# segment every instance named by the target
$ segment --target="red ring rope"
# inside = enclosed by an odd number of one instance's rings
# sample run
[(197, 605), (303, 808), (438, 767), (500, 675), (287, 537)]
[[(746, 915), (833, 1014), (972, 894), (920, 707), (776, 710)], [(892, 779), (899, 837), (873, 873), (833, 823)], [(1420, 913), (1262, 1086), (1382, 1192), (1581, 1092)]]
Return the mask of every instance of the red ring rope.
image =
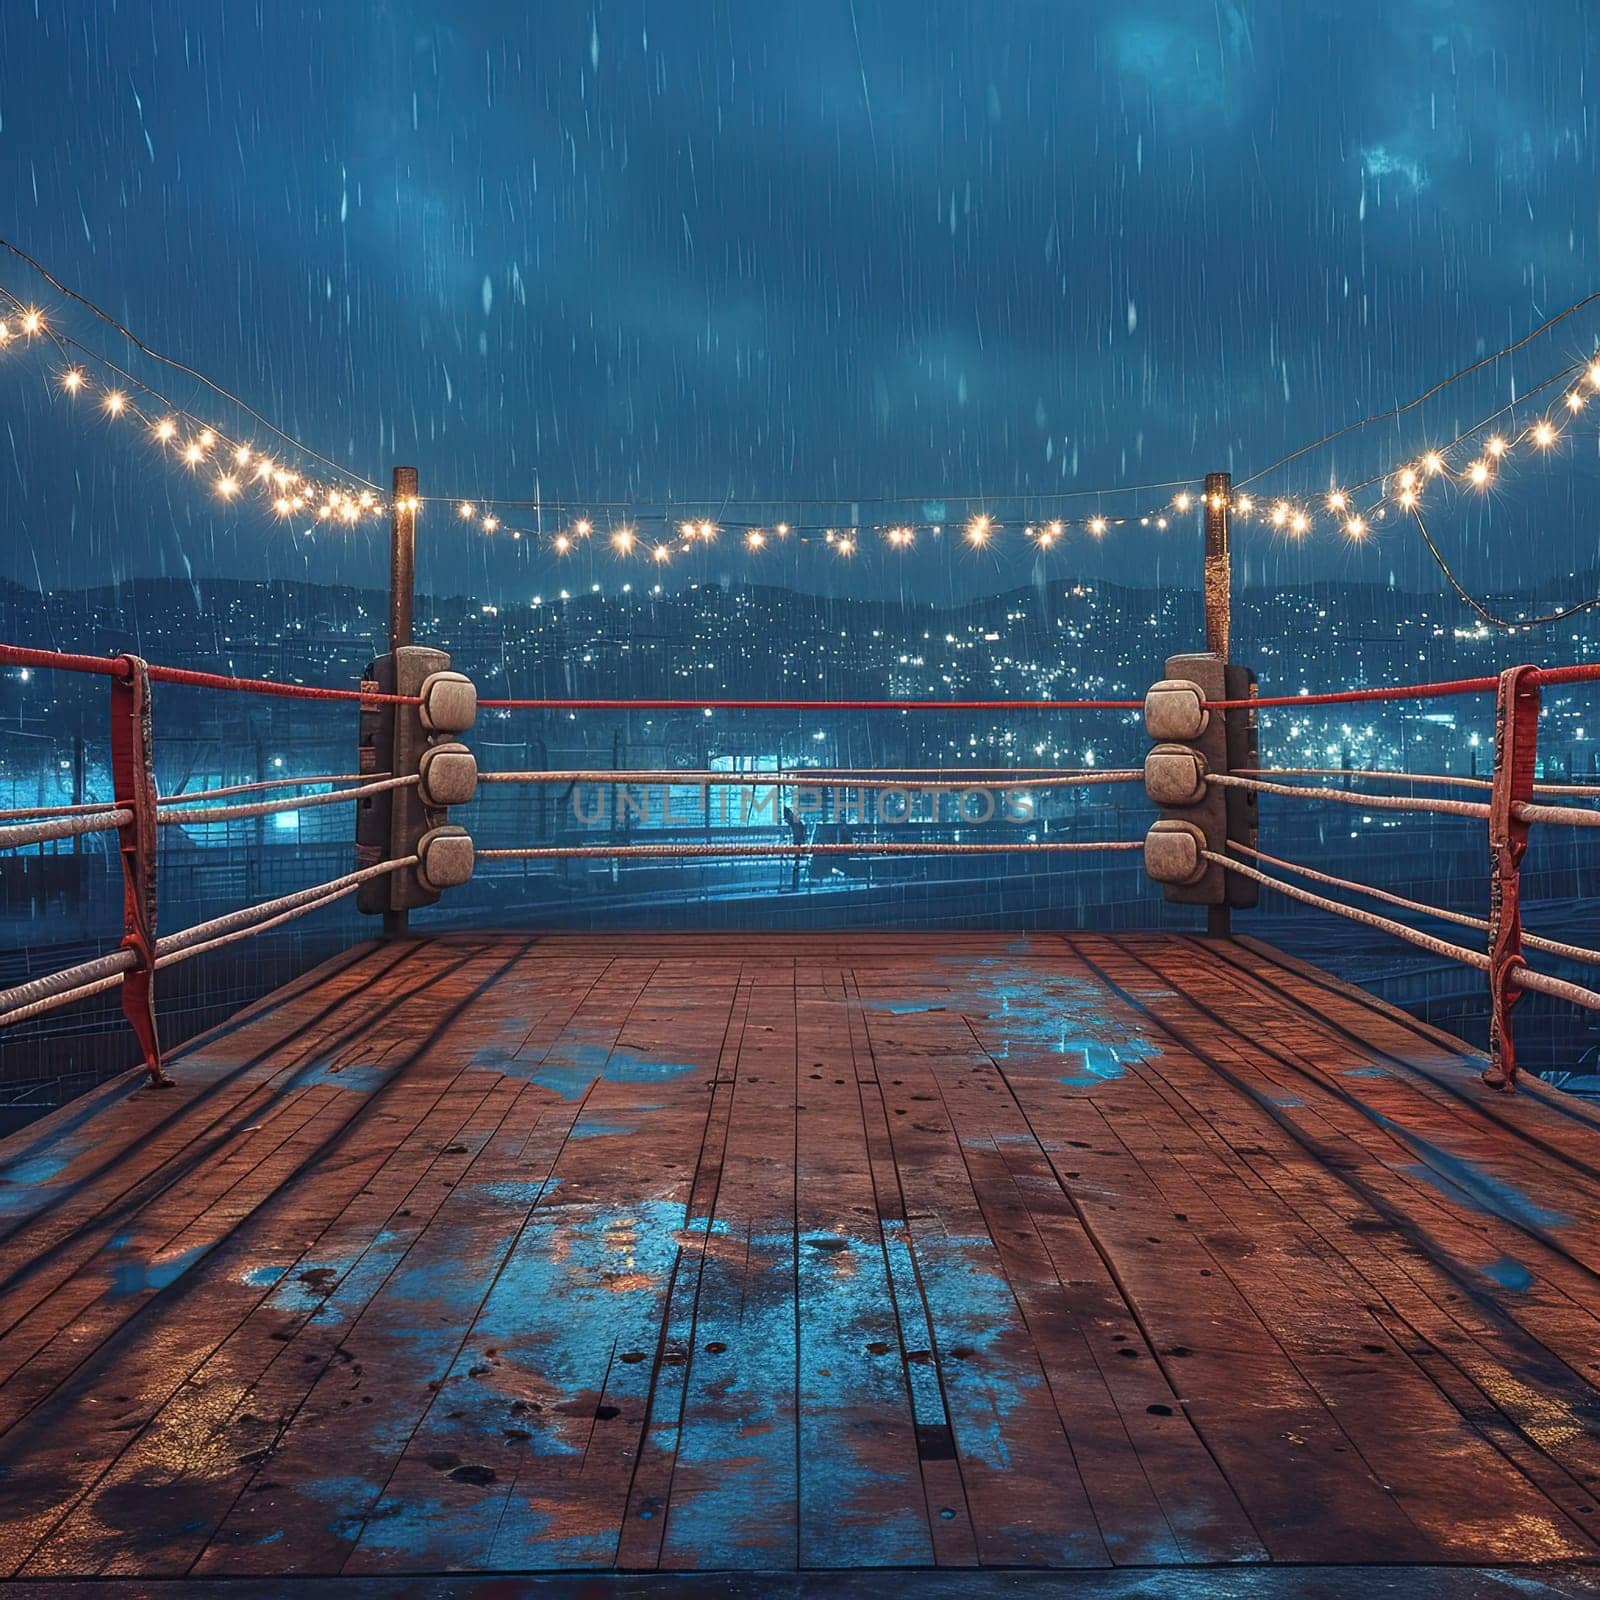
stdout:
[[(313, 686), (287, 684), (267, 680), (229, 676), (153, 664), (147, 667), (149, 680), (185, 686), (299, 699), (419, 705), (419, 697)], [(126, 657), (102, 657), (0, 644), (0, 665), (73, 671), (122, 679), (127, 676)]]
[(970, 711), (1143, 710), (1143, 700), (1093, 700), (1015, 699), (919, 701), (892, 699), (816, 700), (790, 699), (572, 698), (516, 698), (508, 699), (479, 699), (479, 707), (491, 709), (571, 710), (650, 710), (673, 711), (721, 710)]
[[(1144, 707), (1141, 699), (834, 700), (715, 698), (568, 698), (538, 697), (483, 699), (478, 702), (485, 709), (570, 711), (693, 710), (854, 711), (1138, 711)], [(1206, 702), (1214, 710), (1303, 707), (1490, 693), (1499, 689), (1497, 675), (1437, 682)], [(417, 697), (244, 678), (152, 664), (147, 673), (153, 682), (296, 699), (416, 705)], [(94, 656), (0, 644), (0, 665), (67, 670), (120, 678), (127, 674), (123, 658)], [(1548, 685), (1600, 680), (1600, 662), (1540, 669), (1540, 681)]]

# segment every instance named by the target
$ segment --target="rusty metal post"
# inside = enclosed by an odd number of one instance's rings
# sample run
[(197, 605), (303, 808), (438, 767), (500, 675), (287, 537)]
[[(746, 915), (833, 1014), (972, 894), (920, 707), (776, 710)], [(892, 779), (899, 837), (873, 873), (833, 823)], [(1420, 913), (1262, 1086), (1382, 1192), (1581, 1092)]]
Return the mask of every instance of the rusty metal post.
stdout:
[(397, 467), (393, 470), (390, 540), (390, 609), (388, 645), (391, 653), (413, 643), (413, 618), (415, 571), (415, 540), (418, 476), (416, 468)]
[(111, 680), (110, 746), (114, 801), (130, 818), (118, 829), (123, 881), (124, 948), (133, 950), (138, 965), (125, 973), (121, 993), (122, 1009), (140, 1044), (152, 1087), (169, 1087), (172, 1081), (164, 1072), (154, 997), (157, 945), (158, 866), (156, 793), (150, 687), (147, 665), (141, 658), (125, 654)]
[[(388, 645), (390, 657), (413, 642), (415, 571), (415, 535), (418, 504), (418, 472), (414, 467), (395, 467), (392, 479), (390, 540), (390, 604)], [(408, 913), (403, 910), (385, 910), (381, 918), (384, 937), (402, 937), (408, 930)]]
[(1216, 655), (1226, 664), (1230, 656), (1231, 606), (1231, 473), (1215, 472), (1206, 474), (1204, 489), (1204, 513), (1205, 543), (1203, 586), (1207, 651)]
[[(1231, 474), (1224, 472), (1207, 473), (1204, 483), (1204, 517), (1205, 539), (1203, 587), (1207, 652), (1216, 655), (1226, 668), (1230, 653), (1231, 613)], [(1207, 931), (1210, 936), (1227, 937), (1231, 932), (1230, 907), (1225, 903), (1208, 907)]]
[(1517, 1070), (1510, 1012), (1522, 993), (1515, 972), (1523, 965), (1520, 908), (1520, 865), (1527, 847), (1529, 826), (1518, 812), (1532, 797), (1535, 774), (1541, 679), (1536, 667), (1520, 666), (1501, 673), (1497, 697), (1493, 783), (1490, 801), (1489, 834), (1491, 869), (1488, 942), (1490, 999), (1489, 1066), (1483, 1076), (1488, 1085), (1508, 1092), (1515, 1088)]

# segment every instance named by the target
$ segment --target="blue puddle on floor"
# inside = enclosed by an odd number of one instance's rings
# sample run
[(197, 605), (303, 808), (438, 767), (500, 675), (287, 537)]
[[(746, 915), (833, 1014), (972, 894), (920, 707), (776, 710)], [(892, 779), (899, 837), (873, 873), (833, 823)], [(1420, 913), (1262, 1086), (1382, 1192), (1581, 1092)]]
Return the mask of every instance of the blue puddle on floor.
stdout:
[(580, 1098), (596, 1081), (625, 1084), (644, 1084), (669, 1081), (685, 1073), (711, 1070), (680, 1061), (650, 1059), (624, 1047), (559, 1042), (539, 1059), (520, 1059), (513, 1050), (496, 1044), (477, 1049), (470, 1062), (475, 1069), (496, 1071), (508, 1077), (519, 1078), (549, 1089), (568, 1101)]
[(1058, 1080), (1067, 1086), (1088, 1087), (1121, 1077), (1129, 1065), (1154, 1057), (1158, 1049), (1130, 1019), (1115, 1019), (1107, 1012), (1105, 989), (1093, 982), (1037, 970), (1021, 980), (1014, 978), (1015, 964), (994, 957), (960, 962), (973, 975), (966, 981), (955, 981), (941, 999), (924, 1001), (867, 999), (867, 1010), (891, 1016), (910, 1016), (946, 1012), (969, 1019), (984, 1045), (999, 1063), (1049, 1056), (1064, 1057), (1072, 1066)]

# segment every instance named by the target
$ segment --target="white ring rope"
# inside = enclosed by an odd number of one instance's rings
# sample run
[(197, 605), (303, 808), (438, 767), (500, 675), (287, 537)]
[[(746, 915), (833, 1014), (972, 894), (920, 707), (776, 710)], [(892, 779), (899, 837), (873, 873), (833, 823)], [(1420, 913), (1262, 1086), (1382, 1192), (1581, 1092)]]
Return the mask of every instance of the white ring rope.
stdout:
[(207, 790), (181, 791), (159, 797), (156, 805), (165, 807), (200, 800), (207, 800), (278, 788), (305, 787), (321, 784), (348, 783), (364, 783), (389, 777), (388, 773), (365, 774), (333, 774), (280, 777), (236, 784)]
[[(414, 855), (370, 866), (335, 879), (225, 915), (160, 938), (155, 946), (157, 968), (242, 939), (332, 902), (374, 878), (417, 864)], [(132, 949), (119, 949), (97, 958), (0, 992), (0, 1026), (9, 1025), (115, 986), (139, 961)]]
[(1204, 850), (1200, 853), (1204, 859), (1248, 878), (1300, 902), (1393, 935), (1432, 953), (1486, 972), (1491, 964), (1487, 955), (1426, 934), (1379, 914), (1345, 904), (1280, 881), (1258, 870), (1215, 851)]
[(7, 822), (26, 819), (83, 815), (106, 811), (114, 804), (109, 801), (92, 801), (78, 804), (39, 805), (28, 807), (0, 810), (0, 821)]
[[(199, 800), (206, 800), (276, 788), (307, 787), (318, 784), (357, 783), (388, 777), (387, 773), (368, 774), (333, 774), (269, 779), (211, 789), (157, 796), (157, 807), (167, 807)], [(107, 811), (109, 803), (101, 800), (86, 803), (46, 805), (0, 810), (0, 822), (37, 818), (82, 815)]]
[(1512, 973), (1512, 982), (1524, 989), (1545, 994), (1587, 1009), (1600, 1010), (1600, 994), (1582, 986), (1523, 967), (1519, 967)]
[(0, 828), (0, 850), (20, 848), (48, 841), (103, 832), (115, 832), (133, 820), (133, 812), (125, 808), (93, 809), (83, 813)]
[[(1488, 820), (1491, 807), (1481, 803), (1455, 800), (1372, 794), (1360, 791), (1285, 785), (1232, 774), (1208, 774), (1205, 781), (1210, 784), (1296, 798), (1330, 800), (1369, 810), (1428, 812)], [(1591, 827), (1600, 827), (1600, 812), (1570, 805), (1545, 805), (1523, 802), (1514, 807), (1517, 817), (1524, 822)]]
[(1290, 797), (1335, 801), (1364, 809), (1435, 813), (1487, 820), (1490, 814), (1490, 806), (1480, 803), (1456, 800), (1370, 794), (1365, 792), (1286, 785), (1230, 774), (1207, 774), (1205, 781), (1210, 784)]
[(1569, 805), (1545, 805), (1530, 803), (1524, 803), (1515, 808), (1522, 821), (1530, 823), (1536, 822), (1551, 825), (1569, 825), (1589, 827), (1600, 827), (1600, 812)]
[(704, 788), (728, 786), (759, 788), (848, 788), (937, 792), (963, 792), (981, 788), (1045, 789), (1143, 781), (1141, 769), (1115, 769), (1071, 774), (1049, 773), (1012, 784), (994, 778), (957, 780), (916, 778), (909, 781), (892, 770), (884, 773), (871, 771), (799, 772), (780, 773), (602, 769), (538, 771), (480, 772), (479, 783), (580, 784), (644, 784)]
[[(1493, 790), (1493, 780), (1462, 775), (1404, 773), (1392, 770), (1313, 767), (1287, 767), (1283, 768), (1233, 768), (1234, 775), (1269, 779), (1279, 776), (1306, 776), (1367, 779), (1471, 788), (1486, 791)], [(1569, 795), (1575, 797), (1600, 798), (1600, 785), (1537, 782), (1532, 786), (1535, 794)]]
[[(1428, 916), (1485, 932), (1490, 928), (1489, 920), (1420, 902), (1368, 885), (1321, 872), (1243, 844), (1230, 841), (1229, 849), (1248, 855), (1253, 859), (1333, 887), (1340, 888)], [(1548, 939), (1525, 931), (1522, 936), (1524, 946), (1579, 963), (1600, 964), (1600, 952)]]
[(157, 941), (157, 955), (187, 949), (192, 945), (241, 929), (250, 930), (257, 919), (308, 906), (321, 896), (357, 887), (370, 880), (416, 864), (418, 858), (413, 854), (357, 870), (335, 879), (230, 913), (166, 936)]
[(1364, 895), (1407, 910), (1485, 932), (1489, 929), (1488, 920), (1415, 901), (1391, 892), (1319, 871), (1234, 841), (1229, 841), (1228, 849), (1248, 855), (1254, 860), (1294, 873), (1320, 883)]
[[(1281, 881), (1220, 853), (1207, 850), (1201, 852), (1203, 859), (1244, 876), (1297, 901), (1390, 934), (1427, 951), (1481, 971), (1489, 971), (1491, 964), (1487, 955), (1438, 939), (1383, 916), (1341, 903)], [(1520, 988), (1558, 998), (1587, 1009), (1600, 1010), (1600, 993), (1520, 965), (1512, 971), (1510, 981)]]
[[(339, 887), (331, 889), (261, 920), (196, 943), (187, 943), (160, 950), (154, 965), (159, 969), (243, 940), (334, 903), (359, 890), (360, 883), (346, 882)], [(191, 929), (173, 937), (186, 940), (198, 930)], [(383, 863), (386, 870), (392, 865)], [(407, 865), (405, 861), (393, 865)]]
[(817, 855), (947, 855), (951, 856), (1144, 850), (1143, 841), (1020, 841), (1016, 843), (864, 842), (859, 843), (682, 845), (664, 844), (568, 846), (544, 846), (480, 850), (475, 853), (478, 861), (557, 859), (702, 859), (744, 857), (790, 858)]
[(158, 825), (206, 825), (240, 819), (264, 817), (268, 815), (357, 800), (364, 796), (415, 785), (421, 780), (415, 775), (390, 778), (339, 791), (307, 796), (293, 796), (279, 800), (218, 807), (202, 807), (161, 812), (157, 817)]

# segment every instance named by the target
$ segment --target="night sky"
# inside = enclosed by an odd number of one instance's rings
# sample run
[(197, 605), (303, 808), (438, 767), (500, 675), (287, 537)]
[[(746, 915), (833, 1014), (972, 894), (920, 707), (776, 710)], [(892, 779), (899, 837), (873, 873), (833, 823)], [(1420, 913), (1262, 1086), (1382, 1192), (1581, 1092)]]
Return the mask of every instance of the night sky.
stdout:
[[(901, 556), (868, 534), (852, 563), (815, 542), (749, 555), (728, 538), (661, 573), (595, 550), (563, 565), (540, 542), (470, 534), (439, 504), (423, 517), (423, 585), (512, 597), (562, 581), (751, 576), (849, 592), (967, 593), (1054, 575), (1193, 582), (1199, 554), (1192, 518), (1035, 554), (1020, 537), (1024, 517), (1139, 512), (1171, 493), (1081, 494), (1260, 466), (1328, 430), (1408, 398), (1600, 286), (1600, 198), (1593, 87), (1600, 22), (1591, 0), (1314, 0), (1248, 5), (1226, 0), (808, 0), (805, 5), (463, 0), (9, 0), (0, 10), (0, 230), (155, 345), (208, 373), (293, 434), (371, 480), (415, 463), (427, 494), (569, 502), (516, 516), (547, 534), (608, 501), (732, 520), (960, 520), (973, 496), (1006, 522), (1000, 549), (974, 554), (949, 535)], [(0, 573), (53, 588), (156, 572), (383, 580), (382, 530), (333, 532), (220, 502), (141, 433), (59, 393), (51, 351), (13, 347), (0, 358)], [(1429, 526), (1476, 584), (1503, 587), (1593, 563), (1598, 398), (1549, 462), (1512, 461), (1490, 495), (1439, 494)], [(1261, 487), (1313, 496), (1441, 441), (1595, 346), (1597, 307), (1419, 411), (1304, 458)], [(1433, 582), (1414, 531), (1392, 526), (1357, 550), (1327, 524), (1306, 542), (1257, 526), (1236, 535), (1246, 579)], [(203, 417), (242, 431), (238, 413), (149, 362), (7, 258), (0, 282)]]

